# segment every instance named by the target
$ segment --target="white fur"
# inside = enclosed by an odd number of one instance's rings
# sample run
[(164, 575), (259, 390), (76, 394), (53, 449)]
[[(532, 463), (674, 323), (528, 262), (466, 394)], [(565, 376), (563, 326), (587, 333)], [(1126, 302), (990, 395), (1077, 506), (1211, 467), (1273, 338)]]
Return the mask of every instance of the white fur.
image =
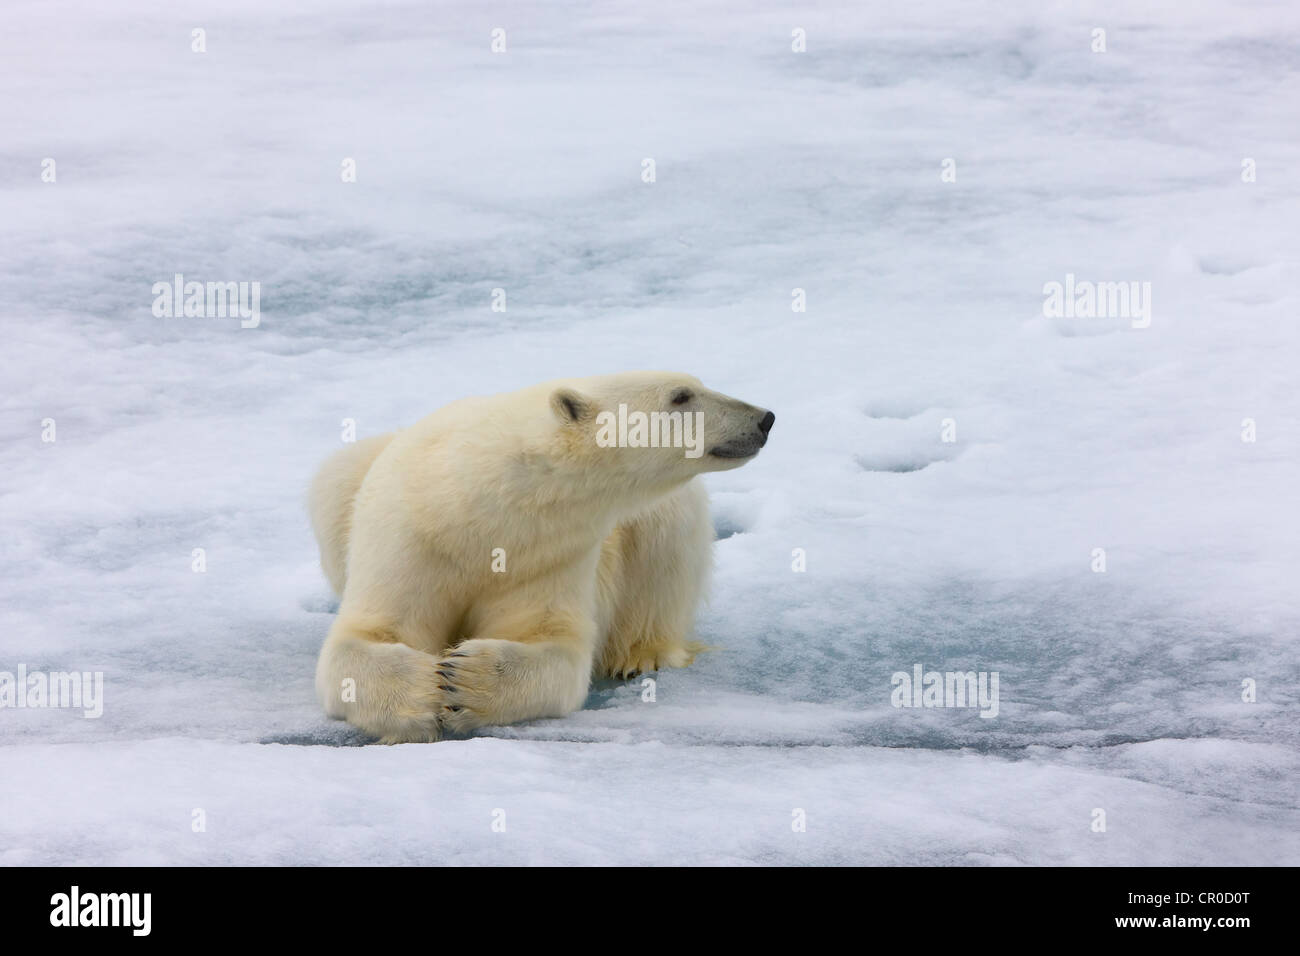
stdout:
[[(640, 372), (546, 383), (513, 393), (456, 401), (403, 431), (358, 442), (328, 458), (311, 486), (310, 510), (325, 573), (342, 602), (320, 656), (315, 684), (325, 709), (387, 742), (436, 740), (443, 732), (564, 714), (582, 706), (592, 674), (630, 676), (640, 671), (689, 665), (700, 645), (693, 643), (693, 616), (707, 586), (713, 534), (700, 472), (737, 467), (749, 457), (688, 456), (679, 448), (602, 448), (596, 440), (598, 415), (623, 403), (633, 410), (702, 412), (704, 448), (757, 453), (763, 410), (709, 390), (691, 376), (665, 372)], [(504, 549), (506, 571), (493, 572), (494, 549)], [(685, 389), (692, 397), (684, 406), (673, 405)]]

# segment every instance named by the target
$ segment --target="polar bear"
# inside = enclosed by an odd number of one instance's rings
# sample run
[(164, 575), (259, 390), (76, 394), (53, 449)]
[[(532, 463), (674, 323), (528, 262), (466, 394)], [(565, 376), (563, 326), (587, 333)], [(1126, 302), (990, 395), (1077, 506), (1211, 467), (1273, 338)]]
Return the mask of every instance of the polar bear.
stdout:
[(713, 533), (700, 473), (733, 469), (751, 460), (766, 442), (775, 414), (708, 389), (694, 376), (668, 372), (633, 372), (547, 382), (520, 391), (453, 402), (405, 430), (356, 442), (327, 460), (311, 485), (309, 507), (325, 574), (342, 601), (320, 654), (316, 689), (329, 717), (343, 718), (386, 743), (438, 740), (445, 732), (567, 714), (583, 705), (592, 675), (629, 677), (650, 669), (687, 666), (701, 646), (693, 642), (693, 619), (709, 579)]

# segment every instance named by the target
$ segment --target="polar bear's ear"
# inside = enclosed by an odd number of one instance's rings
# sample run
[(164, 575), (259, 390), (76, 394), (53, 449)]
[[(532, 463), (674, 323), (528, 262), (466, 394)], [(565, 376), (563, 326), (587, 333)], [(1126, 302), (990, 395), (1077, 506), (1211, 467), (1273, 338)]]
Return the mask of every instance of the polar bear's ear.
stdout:
[(574, 423), (587, 419), (592, 415), (593, 405), (588, 398), (569, 388), (561, 388), (553, 392), (550, 398), (550, 405), (555, 414), (563, 423)]

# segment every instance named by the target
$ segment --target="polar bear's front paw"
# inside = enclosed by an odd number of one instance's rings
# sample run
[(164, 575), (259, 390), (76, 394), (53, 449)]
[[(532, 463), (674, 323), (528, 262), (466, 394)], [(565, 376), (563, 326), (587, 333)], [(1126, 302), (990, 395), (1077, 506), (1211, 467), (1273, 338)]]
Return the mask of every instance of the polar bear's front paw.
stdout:
[(518, 682), (522, 669), (522, 649), (514, 642), (491, 639), (473, 639), (458, 645), (440, 659), (435, 670), (437, 681), (439, 723), (447, 730), (462, 732), (490, 724), (510, 722), (510, 684)]
[(658, 645), (638, 644), (630, 648), (622, 660), (610, 666), (609, 671), (611, 676), (618, 679), (627, 680), (638, 677), (643, 673), (657, 671), (664, 668), (680, 668), (688, 666), (692, 663), (695, 656), (694, 650), (687, 646), (678, 644), (670, 645)]

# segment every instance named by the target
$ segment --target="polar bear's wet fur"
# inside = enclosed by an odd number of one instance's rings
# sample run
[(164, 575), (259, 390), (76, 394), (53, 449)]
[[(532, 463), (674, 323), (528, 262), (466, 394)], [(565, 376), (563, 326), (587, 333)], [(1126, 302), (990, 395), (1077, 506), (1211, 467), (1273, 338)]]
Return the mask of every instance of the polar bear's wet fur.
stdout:
[[(567, 714), (583, 705), (592, 676), (632, 677), (643, 671), (688, 665), (700, 647), (693, 639), (694, 615), (708, 585), (713, 535), (701, 473), (738, 467), (757, 455), (774, 420), (770, 412), (710, 390), (692, 376), (666, 372), (636, 372), (550, 382), (511, 393), (455, 401), (402, 431), (355, 442), (326, 460), (311, 486), (310, 510), (324, 572), (342, 601), (319, 658), (315, 686), (325, 709), (387, 743), (437, 740), (445, 732)], [(609, 424), (621, 405), (634, 412), (690, 413), (701, 428), (695, 453), (666, 441), (658, 447), (611, 446)]]

